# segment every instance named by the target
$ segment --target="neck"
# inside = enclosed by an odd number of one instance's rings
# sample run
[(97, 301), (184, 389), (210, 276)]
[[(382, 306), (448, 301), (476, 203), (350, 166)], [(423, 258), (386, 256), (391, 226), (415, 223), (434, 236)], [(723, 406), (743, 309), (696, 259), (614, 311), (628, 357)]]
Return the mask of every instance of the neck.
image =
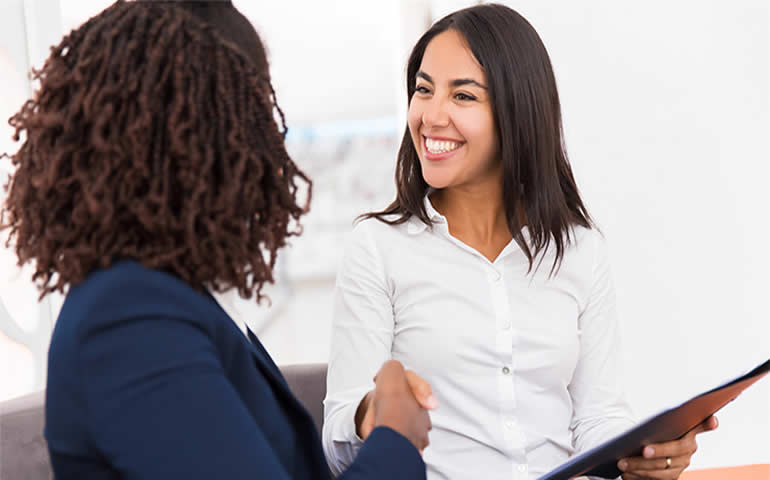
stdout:
[(451, 187), (439, 190), (433, 193), (430, 198), (433, 205), (439, 213), (446, 217), (450, 227), (450, 231), (469, 235), (482, 242), (486, 242), (501, 236), (510, 236), (503, 199), (502, 182), (496, 181), (480, 185)]

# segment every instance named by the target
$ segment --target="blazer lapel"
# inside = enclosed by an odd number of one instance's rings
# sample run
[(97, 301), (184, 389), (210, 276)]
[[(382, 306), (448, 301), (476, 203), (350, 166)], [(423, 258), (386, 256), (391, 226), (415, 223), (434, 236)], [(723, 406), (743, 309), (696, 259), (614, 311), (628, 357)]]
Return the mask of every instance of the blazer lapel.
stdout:
[[(274, 386), (285, 392), (290, 393), (288, 385), (277, 367), (268, 353), (250, 329), (246, 326), (246, 331), (248, 339), (247, 343), (252, 354), (255, 358), (257, 364), (260, 369)], [(233, 318), (219, 301), (219, 300), (206, 290), (205, 295), (212, 303), (221, 315), (227, 318), (227, 322), (231, 324), (235, 329), (239, 328)]]
[(308, 411), (295, 395), (291, 391), (285, 379), (269, 354), (259, 340), (247, 326), (247, 334), (252, 353), (255, 357), (255, 361), (258, 367), (265, 375), (273, 387), (275, 392), (286, 401), (293, 405), (293, 408), (303, 416), (306, 424), (313, 435), (313, 441), (305, 443), (305, 448), (308, 448), (312, 453), (312, 457), (316, 459), (317, 463), (317, 471), (325, 478), (333, 478), (330, 473), (321, 444), (320, 432), (316, 431), (314, 420)]
[(247, 334), (251, 348), (262, 370), (268, 375), (269, 375), (272, 381), (281, 384), (284, 389), (289, 390), (289, 387), (279, 369), (272, 359), (272, 358), (258, 339), (247, 326)]
[[(265, 376), (276, 394), (290, 404), (305, 417), (306, 422), (314, 432), (315, 431), (313, 418), (291, 391), (285, 379), (267, 351), (253, 332), (247, 326), (246, 330), (248, 341), (245, 342), (248, 346), (258, 368)], [(239, 328), (230, 316), (219, 303), (210, 293), (206, 292), (206, 295), (219, 311), (227, 320), (231, 324), (233, 329)]]
[(309, 413), (302, 404), (291, 391), (285, 379), (279, 369), (257, 337), (247, 327), (247, 333), (252, 352), (258, 367), (265, 375), (277, 393), (281, 395), (305, 416), (310, 425), (314, 425), (313, 420)]

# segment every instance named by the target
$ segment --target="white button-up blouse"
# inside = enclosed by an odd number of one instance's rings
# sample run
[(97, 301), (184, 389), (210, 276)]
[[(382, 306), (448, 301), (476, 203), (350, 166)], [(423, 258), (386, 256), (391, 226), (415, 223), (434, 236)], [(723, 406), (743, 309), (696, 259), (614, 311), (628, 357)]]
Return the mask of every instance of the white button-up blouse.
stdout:
[(414, 217), (402, 225), (391, 226), (371, 218), (355, 226), (337, 277), (323, 436), (324, 447), (331, 469), (337, 474), (351, 463), (363, 441), (355, 434), (354, 415), (361, 398), (374, 387), (372, 379), (384, 361), (395, 358), (430, 382), (440, 407), (431, 412), (430, 446), (423, 452), (429, 479), (534, 479), (567, 460), (570, 455), (587, 449), (634, 425), (620, 385), (620, 347), (614, 295), (604, 238), (597, 231), (576, 227), (558, 272), (549, 277), (555, 253), (547, 252), (539, 269), (527, 274), (528, 260), (515, 241), (506, 246), (494, 262), (450, 235), (446, 221), (425, 198), (427, 211), (436, 224), (431, 229)]

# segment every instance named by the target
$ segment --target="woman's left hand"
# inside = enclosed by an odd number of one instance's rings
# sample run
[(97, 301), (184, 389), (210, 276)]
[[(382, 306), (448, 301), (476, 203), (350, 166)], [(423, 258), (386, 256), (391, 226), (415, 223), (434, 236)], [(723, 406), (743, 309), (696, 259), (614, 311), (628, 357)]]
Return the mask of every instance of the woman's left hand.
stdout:
[(717, 429), (718, 422), (715, 416), (710, 416), (679, 440), (645, 446), (642, 457), (632, 457), (621, 459), (618, 463), (618, 468), (624, 472), (622, 476), (623, 480), (644, 480), (648, 479), (665, 480), (676, 480), (690, 464), (691, 457), (697, 449), (696, 436), (701, 433)]

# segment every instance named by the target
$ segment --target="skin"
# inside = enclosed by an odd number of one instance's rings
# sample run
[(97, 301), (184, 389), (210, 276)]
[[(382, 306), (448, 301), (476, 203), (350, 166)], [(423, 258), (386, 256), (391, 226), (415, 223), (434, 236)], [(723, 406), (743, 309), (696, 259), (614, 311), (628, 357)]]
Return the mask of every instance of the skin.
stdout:
[(419, 404), (412, 393), (415, 388), (419, 391), (424, 387), (421, 385), (413, 386), (414, 374), (408, 375), (399, 361), (390, 360), (384, 363), (375, 378), (376, 387), (371, 393), (372, 416), (371, 420), (372, 428), (368, 430), (367, 436), (375, 426), (386, 426), (405, 436), (421, 453), (429, 444), (428, 432), (432, 427), (428, 412)]
[[(681, 474), (690, 464), (691, 458), (697, 449), (696, 435), (716, 429), (719, 425), (716, 416), (710, 416), (679, 440), (658, 444), (652, 444), (645, 447), (643, 451), (643, 456), (622, 459), (618, 463), (618, 468), (625, 473), (621, 476), (625, 480), (641, 480), (645, 479), (668, 480), (678, 479)], [(671, 468), (666, 468), (667, 458), (671, 458)]]
[[(432, 194), (431, 201), (436, 210), (447, 218), (451, 235), (482, 253), (491, 263), (512, 239), (507, 223), (503, 203), (503, 171), (499, 151), (499, 138), (484, 71), (473, 55), (463, 36), (456, 31), (450, 30), (438, 35), (428, 44), (416, 79), (416, 89), (409, 108), (407, 124), (420, 161), (425, 181), (437, 191)], [(697, 448), (696, 435), (717, 428), (717, 418), (711, 416), (679, 440), (645, 446), (642, 457), (625, 458), (617, 462), (625, 480), (676, 480), (688, 466)], [(357, 432), (363, 439), (372, 431), (377, 403), (373, 399), (374, 392), (369, 392), (360, 403), (356, 415)], [(426, 381), (412, 372), (407, 372), (408, 382), (418, 402), (426, 409), (436, 408), (437, 404)], [(456, 142), (458, 147), (453, 154), (439, 160), (432, 159), (426, 145), (426, 138)], [(671, 457), (671, 467), (667, 468), (667, 457)]]
[[(367, 394), (359, 405), (355, 417), (356, 433), (365, 440), (376, 426), (384, 425), (381, 411), (382, 389), (376, 388)], [(410, 370), (405, 370), (401, 367), (406, 383), (408, 398), (420, 405), (422, 412), (413, 413), (418, 416), (424, 413), (427, 418), (427, 410), (432, 410), (438, 407), (438, 402), (433, 394), (429, 383)], [(428, 444), (427, 439), (427, 431), (425, 431), (425, 443), (414, 443), (421, 453)], [(379, 384), (382, 374), (382, 370), (375, 378), (375, 383)], [(399, 384), (403, 387), (404, 383), (399, 380)], [(391, 361), (396, 363), (400, 366), (399, 362)], [(395, 428), (396, 431), (401, 431)]]
[[(428, 44), (416, 79), (416, 90), (411, 102), (408, 114), (409, 129), (420, 160), (424, 178), (428, 184), (438, 190), (430, 198), (436, 210), (447, 218), (451, 235), (479, 251), (492, 262), (512, 239), (508, 228), (502, 198), (502, 185), (503, 171), (499, 151), (499, 142), (491, 100), (484, 71), (476, 60), (461, 34), (452, 29), (438, 35)], [(436, 161), (431, 159), (425, 143), (428, 138), (454, 140), (460, 145), (450, 157)]]

